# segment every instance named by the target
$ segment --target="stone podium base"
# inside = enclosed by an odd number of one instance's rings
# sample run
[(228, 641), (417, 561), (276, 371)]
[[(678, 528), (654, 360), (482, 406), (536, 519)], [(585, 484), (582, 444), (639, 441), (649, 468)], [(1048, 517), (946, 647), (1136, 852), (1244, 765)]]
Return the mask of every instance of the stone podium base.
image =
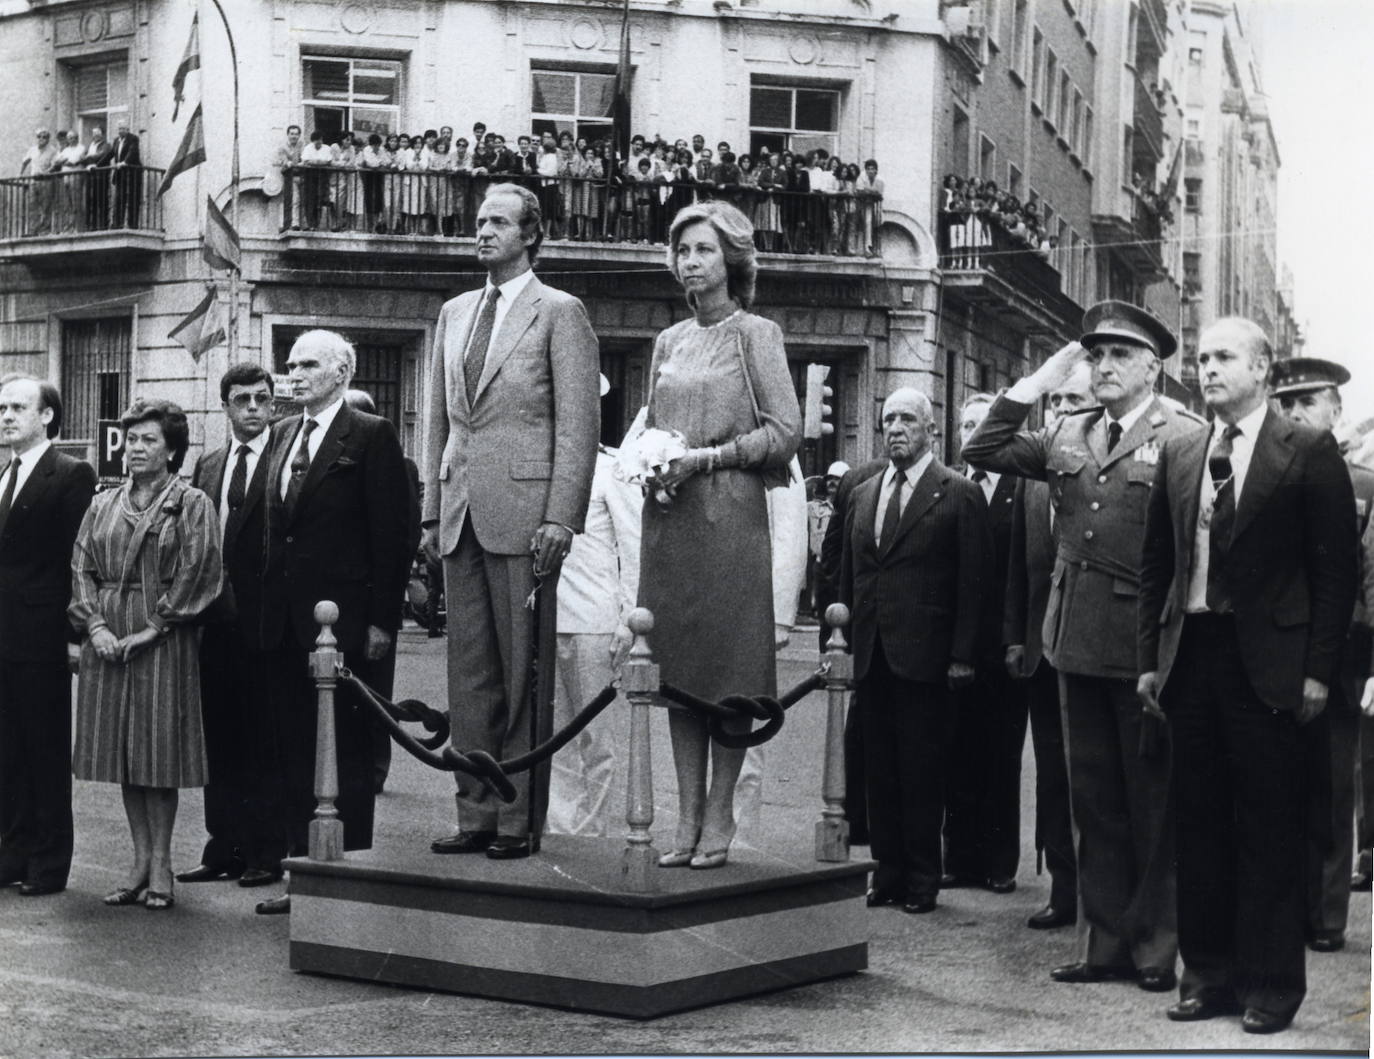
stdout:
[(626, 892), (619, 881), (623, 840), (547, 836), (540, 854), (522, 861), (496, 862), (479, 855), (441, 856), (394, 841), (331, 863), (298, 858), (286, 862), (291, 873), (290, 964), (292, 969), (641, 1019), (860, 971), (867, 967), (868, 924), (863, 900), (870, 863), (786, 862), (769, 853), (733, 851), (730, 863), (718, 870), (655, 869), (659, 890), (651, 895)]

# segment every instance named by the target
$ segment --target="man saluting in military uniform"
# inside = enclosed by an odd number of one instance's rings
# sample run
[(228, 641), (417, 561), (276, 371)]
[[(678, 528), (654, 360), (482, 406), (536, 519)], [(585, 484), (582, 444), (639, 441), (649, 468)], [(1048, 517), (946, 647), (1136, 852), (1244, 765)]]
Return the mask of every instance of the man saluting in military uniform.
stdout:
[[(1142, 737), (1141, 711), (1136, 696), (1136, 606), (1146, 504), (1160, 450), (1168, 438), (1202, 428), (1202, 419), (1161, 402), (1152, 392), (1162, 361), (1174, 353), (1177, 343), (1165, 326), (1148, 312), (1128, 304), (1107, 300), (1086, 313), (1081, 343), (1070, 343), (1000, 397), (962, 452), (971, 466), (1048, 481), (1058, 546), (1043, 634), (1044, 654), (1060, 673), (1072, 812), (1078, 838), (1080, 960), (1051, 971), (1054, 980), (1073, 983), (1125, 978), (1152, 992), (1174, 989), (1177, 943), (1172, 826), (1166, 815), (1169, 758), (1165, 743)], [(1086, 359), (1092, 365), (1091, 390), (1098, 406), (1035, 431), (1020, 431), (1029, 411)]]
[[(1311, 827), (1306, 854), (1307, 942), (1314, 952), (1335, 952), (1344, 947), (1347, 922), (1354, 839), (1351, 822), (1355, 814), (1356, 758), (1369, 737), (1360, 731), (1360, 694), (1370, 674), (1372, 603), (1361, 594), (1330, 692), (1326, 711), (1303, 729), (1314, 757), (1308, 786), (1313, 822), (1326, 818), (1328, 825)], [(1350, 380), (1349, 370), (1332, 361), (1305, 357), (1276, 361), (1271, 370), (1271, 392), (1287, 419), (1333, 433), (1341, 418), (1342, 406), (1339, 388)], [(1357, 524), (1366, 547), (1374, 543), (1366, 534), (1374, 501), (1374, 470), (1348, 462), (1355, 494)], [(1362, 583), (1368, 583), (1374, 556), (1361, 552)], [(1370, 829), (1367, 806), (1359, 818), (1366, 835)]]

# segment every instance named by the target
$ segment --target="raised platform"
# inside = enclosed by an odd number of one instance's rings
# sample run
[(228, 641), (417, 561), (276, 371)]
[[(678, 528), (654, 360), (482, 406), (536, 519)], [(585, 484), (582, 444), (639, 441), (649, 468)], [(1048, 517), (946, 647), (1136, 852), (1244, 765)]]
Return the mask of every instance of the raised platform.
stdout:
[(743, 849), (718, 870), (658, 869), (659, 893), (625, 892), (619, 878), (623, 840), (548, 836), (539, 854), (524, 861), (496, 862), (481, 856), (440, 856), (394, 841), (336, 862), (291, 859), (290, 965), (293, 969), (643, 1019), (866, 969), (868, 930), (863, 901), (868, 861), (829, 865)]

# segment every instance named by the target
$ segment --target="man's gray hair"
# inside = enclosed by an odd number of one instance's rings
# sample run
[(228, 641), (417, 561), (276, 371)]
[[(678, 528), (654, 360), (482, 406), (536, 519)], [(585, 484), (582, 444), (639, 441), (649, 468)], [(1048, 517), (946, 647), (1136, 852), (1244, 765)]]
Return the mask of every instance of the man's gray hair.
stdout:
[(905, 401), (911, 401), (922, 414), (928, 423), (934, 423), (934, 412), (932, 403), (927, 395), (914, 387), (908, 386), (903, 386), (892, 391), (884, 401), (884, 407), (890, 402), (899, 397)]
[(1274, 361), (1274, 352), (1268, 336), (1258, 324), (1248, 318), (1237, 316), (1220, 317), (1206, 327), (1203, 334), (1222, 327), (1230, 327), (1236, 330), (1246, 341), (1252, 357), (1262, 357), (1266, 363), (1272, 365)]
[(342, 363), (346, 365), (348, 378), (351, 380), (356, 371), (356, 354), (353, 345), (339, 333), (324, 329), (312, 329), (301, 334), (292, 345), (291, 353), (307, 350), (316, 354), (323, 360), (328, 359), (330, 363)]

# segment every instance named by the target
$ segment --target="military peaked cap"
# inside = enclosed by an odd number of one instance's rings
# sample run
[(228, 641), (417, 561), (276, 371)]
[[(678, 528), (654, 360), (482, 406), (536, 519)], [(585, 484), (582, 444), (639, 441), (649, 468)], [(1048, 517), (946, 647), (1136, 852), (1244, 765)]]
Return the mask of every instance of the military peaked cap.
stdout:
[(1176, 339), (1163, 322), (1147, 310), (1125, 302), (1110, 300), (1097, 303), (1086, 312), (1083, 321), (1083, 335), (1079, 342), (1089, 349), (1097, 343), (1107, 341), (1124, 341), (1148, 347), (1156, 351), (1161, 360), (1173, 355), (1177, 347)]
[(1318, 358), (1301, 357), (1274, 361), (1271, 371), (1272, 395), (1277, 396), (1293, 395), (1312, 392), (1330, 387), (1335, 388), (1347, 383), (1351, 377), (1350, 372), (1343, 366), (1335, 362)]

